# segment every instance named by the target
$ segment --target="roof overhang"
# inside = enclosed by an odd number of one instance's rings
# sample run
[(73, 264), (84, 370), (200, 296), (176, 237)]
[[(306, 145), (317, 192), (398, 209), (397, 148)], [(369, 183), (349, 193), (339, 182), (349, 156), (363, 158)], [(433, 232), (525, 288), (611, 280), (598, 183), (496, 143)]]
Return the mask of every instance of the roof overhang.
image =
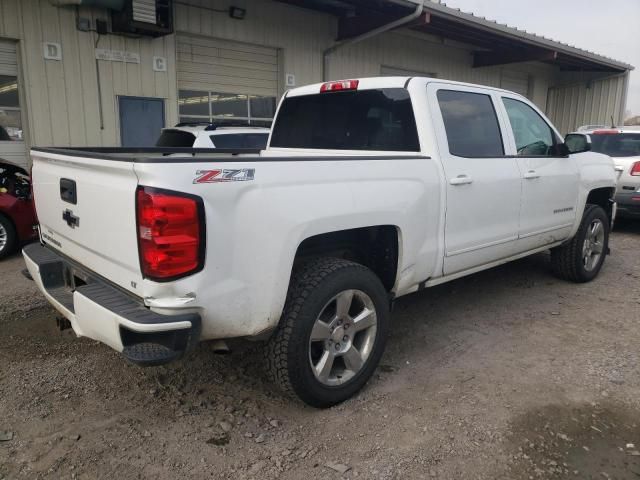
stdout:
[(338, 41), (344, 41), (408, 15), (421, 3), (424, 3), (424, 13), (420, 18), (404, 27), (411, 30), (428, 34), (470, 45), (474, 49), (473, 68), (529, 61), (538, 61), (558, 66), (561, 70), (574, 71), (609, 72), (623, 72), (634, 69), (631, 65), (569, 45), (502, 24), (428, 0), (276, 0), (281, 2), (328, 13), (338, 17)]

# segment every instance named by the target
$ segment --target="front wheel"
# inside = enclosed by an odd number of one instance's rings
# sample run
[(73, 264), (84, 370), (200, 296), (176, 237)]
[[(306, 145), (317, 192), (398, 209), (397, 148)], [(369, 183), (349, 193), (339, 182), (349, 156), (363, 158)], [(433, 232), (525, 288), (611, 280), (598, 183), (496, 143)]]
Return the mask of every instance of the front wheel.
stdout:
[(383, 353), (389, 326), (389, 305), (387, 293), (379, 279), (371, 270), (357, 263), (335, 258), (321, 258), (307, 263), (294, 271), (282, 319), (279, 327), (266, 346), (266, 360), (271, 378), (287, 393), (296, 395), (303, 401), (311, 406), (323, 408), (339, 403), (351, 397), (364, 386), (373, 373)]
[(551, 253), (551, 263), (555, 274), (561, 278), (580, 283), (591, 281), (596, 277), (601, 269), (608, 251), (608, 245), (610, 225), (609, 219), (603, 208), (597, 205), (588, 204), (585, 209), (581, 223), (575, 236), (565, 244), (553, 249)]

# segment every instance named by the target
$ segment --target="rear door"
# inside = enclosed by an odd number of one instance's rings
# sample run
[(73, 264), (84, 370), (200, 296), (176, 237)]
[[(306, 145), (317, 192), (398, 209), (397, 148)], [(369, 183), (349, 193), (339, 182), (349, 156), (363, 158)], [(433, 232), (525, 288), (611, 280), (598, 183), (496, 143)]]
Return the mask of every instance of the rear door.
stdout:
[(502, 133), (505, 126), (502, 119), (496, 112), (496, 96), (484, 89), (471, 87), (433, 83), (428, 86), (429, 100), (446, 180), (446, 202), (444, 275), (451, 274), (485, 264), (511, 255), (518, 236), (521, 186), (521, 172), (516, 159), (506, 156)]
[(131, 162), (82, 157), (32, 150), (33, 169), (32, 173), (34, 196), (43, 241), (70, 258), (102, 276), (133, 292), (141, 281), (136, 230), (135, 196), (137, 179)]
[(579, 182), (578, 161), (570, 156), (560, 156), (554, 152), (554, 145), (563, 141), (539, 111), (522, 97), (512, 96), (503, 94), (500, 99), (509, 123), (508, 134), (508, 153), (515, 156), (523, 174), (519, 238), (532, 240), (522, 242), (523, 250), (564, 238), (571, 230), (575, 221)]

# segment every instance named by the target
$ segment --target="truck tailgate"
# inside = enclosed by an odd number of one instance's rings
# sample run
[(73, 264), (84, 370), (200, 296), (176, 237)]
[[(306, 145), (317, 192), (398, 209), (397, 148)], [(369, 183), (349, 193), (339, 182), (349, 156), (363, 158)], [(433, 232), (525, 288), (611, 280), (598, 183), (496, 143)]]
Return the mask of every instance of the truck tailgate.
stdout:
[(43, 241), (58, 251), (87, 268), (136, 294), (136, 286), (142, 279), (139, 262), (136, 229), (135, 198), (137, 181), (132, 162), (68, 155), (32, 150), (31, 154), (33, 162), (32, 178), (35, 203)]

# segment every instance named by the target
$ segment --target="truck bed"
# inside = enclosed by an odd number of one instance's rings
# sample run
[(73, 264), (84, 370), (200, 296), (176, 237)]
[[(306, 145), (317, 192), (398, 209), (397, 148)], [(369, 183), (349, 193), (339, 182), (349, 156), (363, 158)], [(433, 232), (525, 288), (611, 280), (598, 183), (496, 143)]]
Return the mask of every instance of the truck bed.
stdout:
[(216, 149), (181, 147), (34, 147), (30, 151), (52, 154), (136, 163), (205, 163), (213, 161), (218, 162), (266, 162), (321, 161), (388, 160), (392, 160), (400, 156), (404, 159), (429, 159), (430, 156), (405, 154), (381, 155), (366, 153), (354, 155), (342, 155), (258, 156), (241, 156), (260, 154), (262, 150), (256, 149)]

